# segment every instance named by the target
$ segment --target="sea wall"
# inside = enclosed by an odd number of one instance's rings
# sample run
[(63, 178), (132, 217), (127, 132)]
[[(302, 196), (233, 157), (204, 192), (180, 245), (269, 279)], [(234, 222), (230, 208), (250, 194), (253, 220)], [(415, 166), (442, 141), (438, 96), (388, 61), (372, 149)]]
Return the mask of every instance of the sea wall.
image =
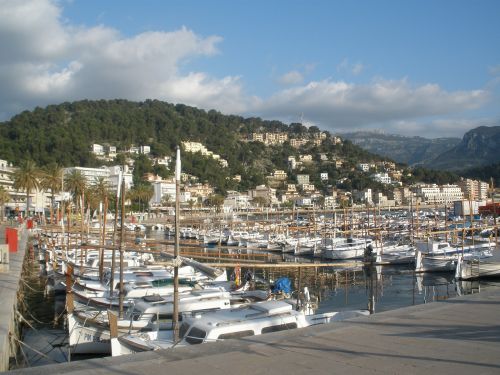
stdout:
[[(20, 289), (24, 262), (28, 243), (29, 231), (23, 226), (15, 227), (18, 231), (18, 247), (16, 252), (9, 253), (9, 263), (0, 265), (0, 316), (2, 319), (0, 321), (0, 371), (7, 371), (9, 368), (9, 359), (14, 356), (17, 346), (11, 335), (17, 335), (19, 331), (16, 316), (18, 301), (18, 293)], [(6, 226), (0, 226), (1, 233), (0, 238), (1, 243), (5, 243), (5, 232)]]

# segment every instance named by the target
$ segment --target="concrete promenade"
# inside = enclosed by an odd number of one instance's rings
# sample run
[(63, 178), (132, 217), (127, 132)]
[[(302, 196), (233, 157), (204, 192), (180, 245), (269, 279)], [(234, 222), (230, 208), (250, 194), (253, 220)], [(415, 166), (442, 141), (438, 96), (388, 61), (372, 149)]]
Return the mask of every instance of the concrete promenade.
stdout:
[(12, 373), (93, 375), (102, 374), (197, 374), (201, 375), (258, 374), (450, 374), (500, 374), (500, 288), (493, 288), (481, 293), (429, 304), (409, 307), (355, 319), (350, 321), (254, 337), (236, 341), (231, 340), (212, 344), (199, 345), (167, 351), (141, 353), (127, 357), (105, 358), (19, 370)]
[[(18, 251), (14, 253), (9, 254), (9, 264), (0, 264), (0, 356), (0, 371), (6, 371), (9, 365), (10, 347), (10, 343), (9, 332), (15, 332), (14, 324), (15, 308), (17, 304), (17, 293), (20, 281), (25, 253), (27, 247), (28, 235), (28, 231), (23, 229), (23, 227), (17, 227), (19, 232)], [(1, 244), (5, 243), (5, 225), (0, 225), (0, 231), (1, 233), (0, 238)]]

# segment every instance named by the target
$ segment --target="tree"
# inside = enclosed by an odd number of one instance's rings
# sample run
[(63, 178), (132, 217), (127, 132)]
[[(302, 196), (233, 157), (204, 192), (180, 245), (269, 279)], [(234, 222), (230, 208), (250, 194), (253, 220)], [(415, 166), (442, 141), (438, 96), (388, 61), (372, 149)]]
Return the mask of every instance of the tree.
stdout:
[(53, 211), (55, 203), (55, 194), (59, 193), (62, 189), (63, 175), (63, 169), (56, 164), (52, 163), (42, 169), (41, 179), (40, 181), (42, 188), (46, 190), (46, 191), (50, 190), (51, 194), (51, 200), (50, 213), (51, 223), (54, 223), (54, 211)]
[(66, 175), (64, 180), (65, 188), (72, 193), (73, 199), (77, 205), (79, 205), (78, 198), (82, 198), (87, 188), (87, 182), (85, 177), (79, 170), (73, 169)]
[(0, 186), (0, 205), (1, 209), (0, 220), (2, 223), (4, 219), (4, 209), (5, 203), (7, 203), (10, 199), (10, 194), (5, 189), (3, 186)]
[(220, 213), (220, 209), (223, 204), (224, 200), (224, 197), (218, 194), (211, 194), (205, 201), (206, 206), (215, 207), (216, 211)]
[(161, 199), (161, 205), (165, 207), (170, 205), (172, 202), (172, 196), (169, 194), (165, 194)]
[(152, 186), (148, 184), (143, 183), (135, 186), (130, 192), (130, 197), (133, 202), (137, 202), (138, 204), (139, 211), (143, 211), (143, 209), (148, 207), (149, 201), (153, 195), (153, 190)]
[(18, 190), (26, 190), (26, 205), (25, 216), (27, 217), (29, 213), (30, 195), (33, 189), (40, 189), (40, 184), (39, 179), (41, 175), (40, 171), (37, 167), (35, 162), (31, 160), (27, 160), (13, 173), (13, 187)]
[(76, 203), (77, 208), (79, 205), (81, 209), (82, 231), (83, 230), (84, 210), (85, 203), (84, 200), (85, 196), (85, 192), (87, 188), (87, 182), (85, 176), (78, 170), (74, 169), (65, 176), (65, 187), (73, 194), (73, 198)]
[(259, 207), (263, 207), (269, 204), (270, 203), (268, 198), (260, 196), (257, 196), (253, 198), (252, 201), (253, 204), (258, 206)]

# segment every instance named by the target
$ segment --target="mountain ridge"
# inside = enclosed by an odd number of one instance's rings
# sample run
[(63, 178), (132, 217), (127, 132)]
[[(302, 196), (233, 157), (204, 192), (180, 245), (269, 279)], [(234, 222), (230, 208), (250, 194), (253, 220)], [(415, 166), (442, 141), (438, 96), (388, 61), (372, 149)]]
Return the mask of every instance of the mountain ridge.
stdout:
[(438, 138), (432, 139), (419, 136), (406, 136), (395, 134), (389, 134), (373, 131), (357, 131), (359, 132), (339, 133), (340, 136), (350, 141), (368, 151), (383, 156), (388, 157), (398, 162), (407, 164), (412, 166), (419, 165), (425, 165), (439, 156), (444, 150), (448, 150), (454, 147), (460, 142), (460, 138), (448, 137)]
[(472, 129), (465, 133), (460, 143), (451, 149), (444, 152), (431, 161), (428, 165), (434, 168), (455, 171), (485, 166), (500, 162), (500, 126), (481, 126), (476, 128)]

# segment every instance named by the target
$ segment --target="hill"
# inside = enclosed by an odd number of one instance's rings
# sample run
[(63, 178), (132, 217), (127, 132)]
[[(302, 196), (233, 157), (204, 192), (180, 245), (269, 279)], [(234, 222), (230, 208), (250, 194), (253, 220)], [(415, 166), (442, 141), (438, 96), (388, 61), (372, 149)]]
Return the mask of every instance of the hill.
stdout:
[(341, 136), (352, 141), (353, 143), (370, 152), (390, 158), (398, 162), (413, 165), (421, 165), (426, 164), (438, 157), (444, 150), (448, 150), (454, 147), (460, 142), (460, 138), (443, 138), (429, 139), (417, 136), (409, 137), (378, 132), (354, 132), (350, 133), (342, 133)]
[(500, 126), (494, 126), (490, 127), (482, 126), (471, 130), (466, 133), (461, 141), (456, 146), (440, 155), (425, 165), (436, 169), (454, 170), (455, 171), (474, 168), (500, 162)]
[[(289, 173), (289, 182), (295, 182), (297, 173), (311, 173), (311, 182), (324, 187), (335, 184), (339, 178), (346, 177), (346, 188), (382, 187), (356, 170), (355, 166), (359, 161), (370, 162), (382, 159), (346, 141), (337, 145), (327, 131), (327, 137), (319, 144), (313, 144), (314, 134), (320, 132), (316, 127), (307, 128), (299, 124), (287, 125), (278, 121), (266, 121), (259, 118), (244, 118), (240, 116), (224, 115), (214, 110), (206, 111), (180, 104), (175, 105), (155, 100), (147, 100), (143, 102), (134, 102), (123, 100), (107, 100), (91, 101), (85, 100), (69, 103), (63, 103), (20, 113), (8, 121), (0, 123), (0, 157), (16, 164), (26, 159), (33, 159), (40, 167), (54, 162), (62, 166), (83, 166), (96, 167), (105, 164), (90, 152), (92, 143), (115, 145), (119, 151), (128, 150), (131, 145), (150, 145), (152, 157), (172, 155), (176, 146), (187, 140), (201, 142), (209, 150), (219, 155), (229, 163), (225, 169), (216, 161), (198, 154), (183, 153), (183, 170), (216, 187), (220, 193), (229, 189), (244, 190), (266, 182), (266, 177), (276, 169), (287, 170), (288, 157), (306, 154), (313, 156), (314, 160)], [(266, 145), (261, 142), (249, 141), (248, 136), (255, 132), (286, 132), (290, 138), (299, 137), (312, 140), (298, 148), (291, 147), (290, 142), (279, 145)], [(322, 182), (319, 178), (319, 172), (328, 172), (329, 180)], [(340, 158), (344, 161), (342, 167), (336, 168), (333, 158)], [(140, 172), (149, 172), (148, 167), (140, 160)], [(241, 175), (241, 182), (235, 182), (234, 175)], [(319, 159), (321, 154), (327, 155), (327, 161)]]

